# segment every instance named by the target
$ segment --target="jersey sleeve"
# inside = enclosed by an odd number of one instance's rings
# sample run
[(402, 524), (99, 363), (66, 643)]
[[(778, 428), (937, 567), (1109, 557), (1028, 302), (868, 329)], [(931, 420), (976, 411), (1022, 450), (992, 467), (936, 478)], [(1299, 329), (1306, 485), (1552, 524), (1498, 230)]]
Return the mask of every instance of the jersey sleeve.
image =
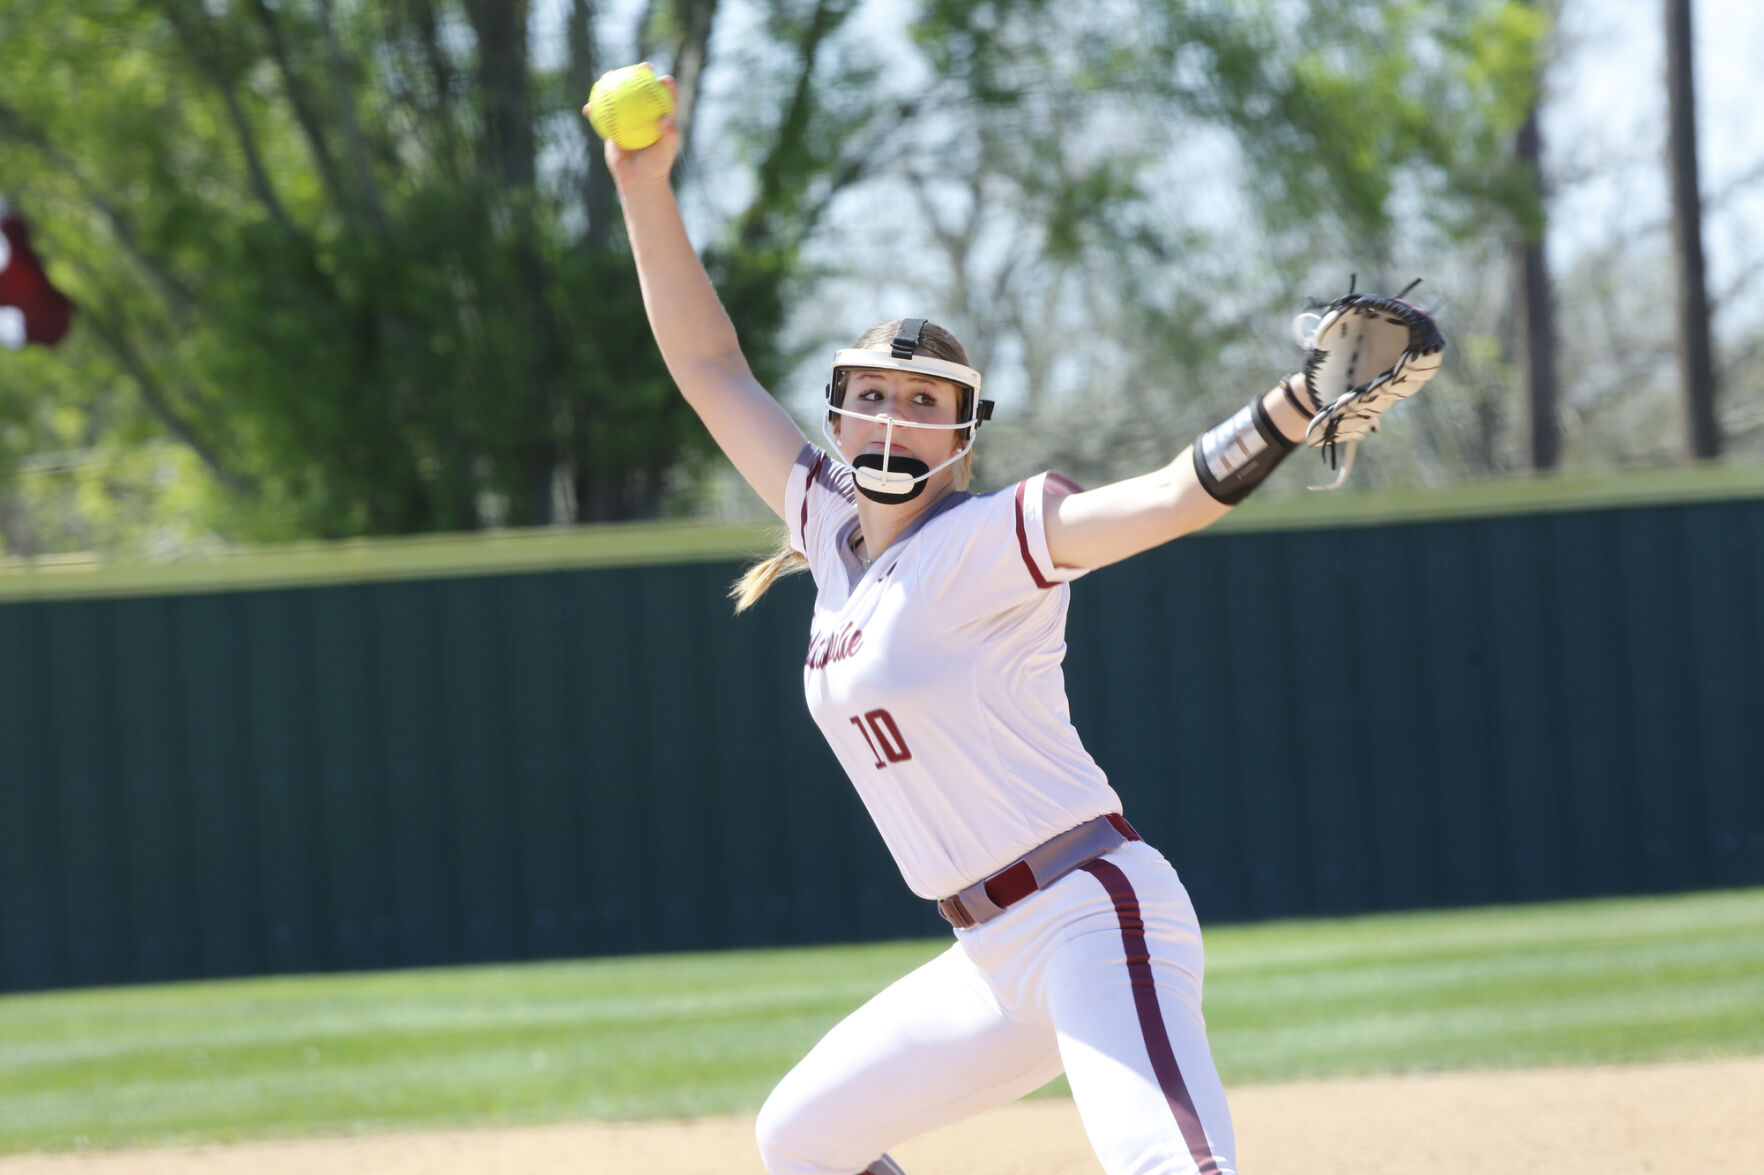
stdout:
[(1059, 473), (1045, 472), (994, 493), (978, 496), (950, 515), (946, 525), (936, 527), (921, 567), (922, 588), (939, 598), (948, 613), (962, 620), (974, 619), (1030, 601), (1084, 574), (1089, 569), (1057, 567), (1048, 551), (1044, 514), (1050, 502), (1080, 490), (1076, 484)]
[(820, 582), (825, 571), (840, 564), (835, 546), (840, 529), (855, 513), (855, 493), (849, 472), (812, 443), (805, 443), (788, 475), (785, 498), (785, 516), (791, 548), (808, 558), (814, 578)]

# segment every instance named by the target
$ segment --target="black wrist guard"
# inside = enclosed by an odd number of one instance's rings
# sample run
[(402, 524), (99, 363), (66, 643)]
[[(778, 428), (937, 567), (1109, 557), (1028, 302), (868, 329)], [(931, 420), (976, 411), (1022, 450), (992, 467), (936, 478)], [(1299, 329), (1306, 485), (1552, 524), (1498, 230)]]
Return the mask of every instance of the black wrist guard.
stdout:
[(1309, 419), (1322, 410), (1322, 405), (1315, 400), (1308, 387), (1308, 382), (1303, 384), (1303, 396), (1290, 376), (1282, 379), (1280, 386), (1287, 400), (1300, 414)]
[(1235, 506), (1272, 473), (1285, 456), (1297, 447), (1297, 443), (1286, 439), (1275, 426), (1263, 403), (1263, 396), (1259, 396), (1225, 422), (1202, 434), (1193, 444), (1194, 464), (1197, 478), (1210, 495), (1223, 504)]

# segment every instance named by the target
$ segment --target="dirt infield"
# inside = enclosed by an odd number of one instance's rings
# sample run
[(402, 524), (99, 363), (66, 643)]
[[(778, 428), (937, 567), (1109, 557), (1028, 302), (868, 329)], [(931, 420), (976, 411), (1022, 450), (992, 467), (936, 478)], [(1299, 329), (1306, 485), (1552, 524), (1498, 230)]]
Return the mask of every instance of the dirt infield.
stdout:
[[(1231, 1093), (1243, 1172), (1317, 1175), (1639, 1175), (1690, 1170), (1702, 1175), (1756, 1175), (1764, 1149), (1764, 1057), (1579, 1069), (1463, 1073), (1239, 1087)], [(537, 1128), (325, 1139), (86, 1155), (22, 1156), (0, 1159), (0, 1175), (383, 1175), (542, 1175), (567, 1172), (619, 1175), (684, 1175), (702, 1172), (763, 1175), (752, 1140), (751, 1117), (621, 1125), (567, 1125)], [(895, 1155), (912, 1175), (1092, 1175), (1098, 1171), (1070, 1100), (1044, 1099), (1019, 1103), (899, 1146)]]

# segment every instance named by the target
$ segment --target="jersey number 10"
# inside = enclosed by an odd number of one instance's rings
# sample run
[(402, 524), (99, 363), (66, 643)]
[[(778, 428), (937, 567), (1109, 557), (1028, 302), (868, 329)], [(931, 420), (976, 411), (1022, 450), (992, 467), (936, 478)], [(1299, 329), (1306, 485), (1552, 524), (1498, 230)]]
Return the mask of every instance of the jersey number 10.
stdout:
[(848, 718), (863, 736), (875, 761), (874, 765), (878, 770), (886, 767), (888, 763), (902, 762), (911, 759), (912, 755), (891, 715), (884, 709), (875, 709), (858, 716)]

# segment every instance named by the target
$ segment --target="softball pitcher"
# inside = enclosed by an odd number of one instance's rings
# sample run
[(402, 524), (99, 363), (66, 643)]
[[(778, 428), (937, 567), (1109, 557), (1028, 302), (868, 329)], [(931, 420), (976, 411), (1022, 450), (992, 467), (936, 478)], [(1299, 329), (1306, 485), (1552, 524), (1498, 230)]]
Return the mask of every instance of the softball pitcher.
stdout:
[(832, 359), (822, 445), (812, 444), (751, 374), (731, 325), (688, 239), (669, 182), (678, 134), (669, 119), (657, 144), (631, 153), (607, 144), (653, 332), (675, 382), (735, 466), (788, 528), (788, 549), (751, 569), (736, 591), (742, 609), (782, 573), (806, 565), (818, 587), (803, 674), (809, 708), (872, 815), (908, 885), (953, 924), (954, 944), (841, 1021), (776, 1087), (757, 1119), (765, 1167), (776, 1175), (899, 1172), (885, 1151), (896, 1142), (1024, 1095), (1065, 1071), (1093, 1149), (1110, 1175), (1235, 1172), (1233, 1127), (1202, 1019), (1203, 950), (1196, 915), (1173, 867), (1123, 818), (1121, 801), (1072, 728), (1062, 680), (1069, 580), (1212, 523), (1246, 495), (1302, 440), (1319, 409), (1304, 374), (1288, 377), (1156, 472), (1086, 492), (1049, 473), (987, 495), (966, 492), (975, 436), (992, 409), (959, 342), (922, 318), (883, 322)]

